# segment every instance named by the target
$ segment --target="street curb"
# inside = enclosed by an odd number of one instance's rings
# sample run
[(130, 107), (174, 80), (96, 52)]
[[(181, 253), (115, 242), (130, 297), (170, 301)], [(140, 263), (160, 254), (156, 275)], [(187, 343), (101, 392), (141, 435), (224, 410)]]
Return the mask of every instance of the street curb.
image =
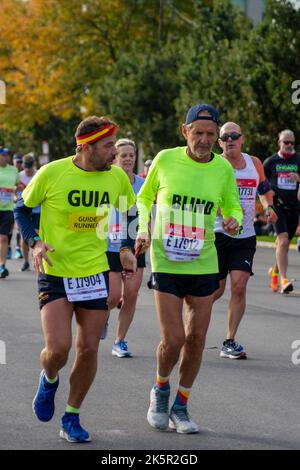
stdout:
[[(257, 247), (268, 248), (275, 248), (275, 243), (273, 242), (257, 241)], [(293, 250), (297, 250), (297, 245), (293, 244), (291, 244), (289, 248), (289, 249)]]

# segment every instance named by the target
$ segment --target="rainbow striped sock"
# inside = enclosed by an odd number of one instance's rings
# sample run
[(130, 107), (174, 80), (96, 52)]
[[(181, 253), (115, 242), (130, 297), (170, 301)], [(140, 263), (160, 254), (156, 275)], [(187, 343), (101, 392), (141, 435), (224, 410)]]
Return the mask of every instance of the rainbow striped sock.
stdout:
[(170, 388), (169, 380), (169, 376), (167, 377), (163, 377), (158, 374), (157, 374), (156, 378), (156, 382), (155, 384), (157, 388), (162, 391), (168, 391)]
[(191, 388), (187, 388), (180, 385), (179, 385), (177, 393), (175, 400), (174, 405), (185, 406), (186, 406), (188, 401), (191, 390)]

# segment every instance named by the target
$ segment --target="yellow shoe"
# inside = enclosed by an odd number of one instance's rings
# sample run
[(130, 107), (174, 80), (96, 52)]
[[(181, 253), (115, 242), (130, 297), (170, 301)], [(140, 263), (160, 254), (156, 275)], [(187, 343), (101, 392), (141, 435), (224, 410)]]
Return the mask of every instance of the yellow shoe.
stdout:
[(270, 267), (268, 272), (270, 277), (270, 283), (269, 287), (271, 288), (273, 292), (277, 292), (279, 290), (279, 286), (278, 273), (276, 273), (274, 272), (272, 267)]
[(283, 278), (281, 281), (281, 292), (282, 294), (292, 292), (293, 290), (293, 286), (292, 282), (287, 279), (288, 278)]

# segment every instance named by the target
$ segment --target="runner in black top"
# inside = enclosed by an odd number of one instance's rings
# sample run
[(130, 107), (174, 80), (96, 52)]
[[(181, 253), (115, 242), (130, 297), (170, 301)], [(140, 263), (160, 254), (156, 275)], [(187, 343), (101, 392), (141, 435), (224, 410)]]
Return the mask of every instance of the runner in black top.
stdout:
[(279, 149), (278, 153), (270, 157), (264, 162), (265, 174), (270, 183), (275, 195), (274, 200), (278, 217), (278, 221), (275, 225), (277, 235), (276, 246), (276, 263), (269, 271), (271, 280), (270, 287), (275, 292), (279, 290), (278, 279), (278, 273), (281, 277), (281, 292), (286, 293), (293, 290), (293, 284), (287, 279), (288, 253), (290, 242), (296, 232), (299, 221), (300, 204), (297, 196), (300, 180), (300, 155), (295, 152), (295, 138), (294, 133), (290, 130), (285, 130), (280, 132), (278, 141)]

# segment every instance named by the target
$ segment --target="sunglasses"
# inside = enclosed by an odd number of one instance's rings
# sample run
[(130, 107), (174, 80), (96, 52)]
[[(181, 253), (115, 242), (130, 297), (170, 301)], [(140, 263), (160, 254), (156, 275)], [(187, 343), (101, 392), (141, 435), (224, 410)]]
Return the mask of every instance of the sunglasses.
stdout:
[(284, 141), (282, 142), (286, 145), (293, 145), (296, 143), (293, 141)]
[(233, 133), (224, 133), (221, 137), (220, 135), (220, 140), (222, 140), (224, 142), (228, 141), (230, 137), (232, 141), (237, 140), (242, 136), (242, 134), (235, 132), (231, 132)]

